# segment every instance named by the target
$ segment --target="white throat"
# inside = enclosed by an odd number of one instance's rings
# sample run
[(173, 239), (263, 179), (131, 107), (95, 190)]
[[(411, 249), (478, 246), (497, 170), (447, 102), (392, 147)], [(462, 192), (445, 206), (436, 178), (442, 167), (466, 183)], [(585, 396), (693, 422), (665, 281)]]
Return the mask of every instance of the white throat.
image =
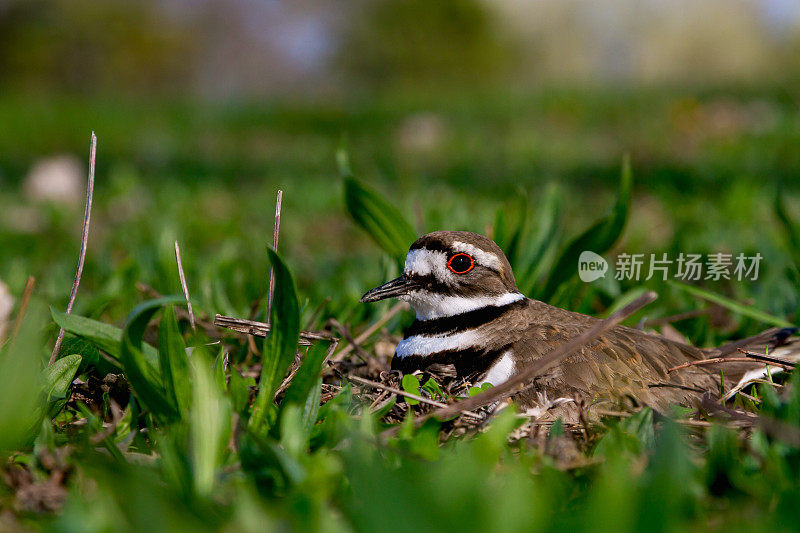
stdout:
[(417, 319), (422, 321), (452, 316), (472, 311), (489, 306), (504, 306), (523, 299), (524, 295), (518, 292), (507, 292), (499, 295), (489, 296), (477, 296), (469, 297), (444, 295), (421, 290), (416, 290), (399, 298), (409, 303), (415, 310)]

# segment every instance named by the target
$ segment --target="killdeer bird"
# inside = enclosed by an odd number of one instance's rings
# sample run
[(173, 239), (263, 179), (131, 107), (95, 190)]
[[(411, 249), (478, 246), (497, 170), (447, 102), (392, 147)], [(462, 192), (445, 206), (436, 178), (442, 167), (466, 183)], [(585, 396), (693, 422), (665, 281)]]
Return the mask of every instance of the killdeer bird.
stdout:
[[(408, 302), (416, 313), (416, 318), (397, 347), (391, 364), (392, 368), (407, 373), (437, 365), (453, 365), (458, 378), (474, 384), (503, 382), (557, 345), (588, 330), (598, 319), (527, 298), (517, 288), (511, 266), (499, 246), (487, 237), (464, 231), (438, 231), (423, 236), (411, 245), (401, 276), (367, 292), (360, 302), (372, 302), (392, 297)], [(703, 349), (625, 326), (617, 326), (540, 377), (516, 399), (522, 407), (546, 410), (579, 397), (593, 403), (610, 402), (617, 408), (647, 405), (664, 412), (670, 403), (691, 403), (705, 393), (718, 394), (721, 367), (728, 383), (734, 383), (748, 372), (765, 372), (764, 363), (727, 363), (723, 366), (694, 366), (668, 373), (670, 368), (696, 360), (738, 354), (735, 348), (742, 347), (764, 354), (764, 348), (776, 342), (777, 328), (747, 340), (714, 349)], [(779, 336), (785, 353), (797, 351), (800, 343), (782, 330)]]

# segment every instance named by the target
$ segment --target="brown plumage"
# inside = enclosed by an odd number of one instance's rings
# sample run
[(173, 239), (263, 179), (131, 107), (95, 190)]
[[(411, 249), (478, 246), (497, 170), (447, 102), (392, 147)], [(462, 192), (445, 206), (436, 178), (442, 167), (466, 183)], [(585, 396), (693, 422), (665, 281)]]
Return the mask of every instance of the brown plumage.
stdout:
[[(424, 370), (432, 365), (454, 365), (458, 377), (473, 383), (489, 381), (496, 385), (544, 355), (555, 346), (579, 335), (591, 327), (598, 319), (552, 306), (519, 294), (510, 265), (500, 248), (490, 239), (474, 233), (440, 231), (423, 236), (411, 246), (402, 276), (365, 294), (361, 301), (373, 301), (393, 296), (408, 301), (417, 312), (417, 318), (398, 347), (391, 367), (406, 372)], [(562, 417), (575, 403), (563, 399), (581, 399), (591, 405), (604, 404), (618, 408), (629, 408), (644, 404), (665, 412), (671, 403), (692, 404), (705, 393), (718, 394), (721, 367), (729, 384), (735, 384), (747, 371), (764, 369), (764, 363), (726, 363), (722, 365), (694, 366), (671, 372), (667, 370), (687, 362), (738, 354), (737, 347), (763, 352), (775, 339), (777, 329), (769, 330), (756, 337), (714, 349), (702, 349), (629, 327), (617, 326), (540, 377), (516, 399), (522, 406), (546, 411), (552, 407)], [(800, 345), (796, 338), (787, 339), (782, 331), (780, 353), (771, 354), (794, 359)]]

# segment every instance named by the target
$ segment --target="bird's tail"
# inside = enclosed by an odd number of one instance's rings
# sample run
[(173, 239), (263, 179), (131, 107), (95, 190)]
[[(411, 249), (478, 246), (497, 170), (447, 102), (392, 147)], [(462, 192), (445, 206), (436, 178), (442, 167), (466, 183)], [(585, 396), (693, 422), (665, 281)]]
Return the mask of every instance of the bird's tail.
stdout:
[(751, 358), (753, 363), (745, 362), (737, 366), (720, 365), (725, 374), (735, 385), (723, 395), (723, 400), (728, 400), (750, 384), (769, 379), (776, 374), (787, 371), (800, 361), (800, 336), (797, 336), (798, 328), (791, 327), (787, 328), (772, 328), (752, 337), (729, 343), (718, 348), (707, 352), (711, 357), (735, 358)]

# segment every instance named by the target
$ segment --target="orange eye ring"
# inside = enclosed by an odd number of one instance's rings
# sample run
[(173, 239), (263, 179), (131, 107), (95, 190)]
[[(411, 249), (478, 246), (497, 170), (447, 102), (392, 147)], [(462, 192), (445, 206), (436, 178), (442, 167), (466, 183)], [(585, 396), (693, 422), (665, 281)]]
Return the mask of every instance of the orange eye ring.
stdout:
[[(475, 263), (473, 258), (469, 255), (465, 253), (457, 253), (450, 258), (447, 263), (447, 268), (452, 272), (458, 274), (465, 274), (474, 268)], [(463, 261), (465, 257), (468, 262)]]

